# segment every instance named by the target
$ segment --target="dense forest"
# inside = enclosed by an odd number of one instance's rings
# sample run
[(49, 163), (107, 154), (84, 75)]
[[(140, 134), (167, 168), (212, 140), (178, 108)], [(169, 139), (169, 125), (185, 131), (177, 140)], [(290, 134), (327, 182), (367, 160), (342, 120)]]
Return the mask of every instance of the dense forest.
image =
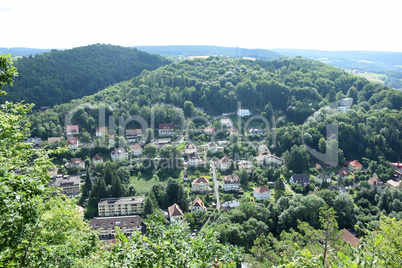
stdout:
[(96, 44), (91, 46), (81, 47), (63, 51), (53, 50), (50, 52), (33, 56), (23, 56), (15, 61), (15, 65), (18, 70), (18, 77), (16, 77), (12, 89), (6, 85), (5, 90), (10, 93), (5, 97), (3, 101), (25, 101), (36, 104), (36, 110), (43, 106), (51, 106), (67, 102), (74, 99), (93, 94), (103, 89), (108, 86), (131, 78), (141, 73), (144, 69), (153, 70), (170, 62), (156, 55), (151, 55), (147, 53), (136, 49), (107, 45)]

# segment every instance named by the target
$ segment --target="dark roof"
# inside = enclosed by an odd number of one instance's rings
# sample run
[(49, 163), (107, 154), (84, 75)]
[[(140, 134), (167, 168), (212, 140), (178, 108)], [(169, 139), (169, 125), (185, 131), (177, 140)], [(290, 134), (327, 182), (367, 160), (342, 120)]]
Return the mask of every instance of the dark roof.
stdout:
[(295, 174), (294, 173), (293, 178), (294, 183), (305, 183), (309, 182), (309, 175), (307, 174)]

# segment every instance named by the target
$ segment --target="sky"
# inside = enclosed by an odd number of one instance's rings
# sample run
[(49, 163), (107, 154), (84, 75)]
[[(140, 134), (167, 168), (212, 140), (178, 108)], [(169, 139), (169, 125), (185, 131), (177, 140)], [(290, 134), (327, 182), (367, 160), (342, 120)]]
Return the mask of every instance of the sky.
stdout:
[(252, 0), (243, 1), (209, 0), (115, 0), (111, 1), (93, 0), (0, 0), (0, 47), (17, 47), (66, 49), (98, 43), (125, 46), (158, 45), (211, 45), (231, 47), (272, 49), (279, 48), (334, 50), (347, 50), (402, 51), (402, 1), (398, 0), (269, 0), (262, 1)]

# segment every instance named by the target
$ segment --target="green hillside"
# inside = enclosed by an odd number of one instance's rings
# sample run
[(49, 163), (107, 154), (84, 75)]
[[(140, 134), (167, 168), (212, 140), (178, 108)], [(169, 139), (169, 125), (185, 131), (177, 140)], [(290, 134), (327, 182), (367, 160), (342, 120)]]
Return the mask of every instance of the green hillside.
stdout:
[(9, 93), (4, 100), (13, 101), (24, 101), (35, 104), (37, 108), (44, 106), (51, 106), (62, 103), (68, 102), (73, 99), (80, 98), (86, 95), (91, 95), (104, 88), (115, 83), (130, 79), (140, 73), (145, 69), (153, 70), (169, 62), (157, 55), (152, 55), (135, 49), (116, 46), (96, 44), (89, 46), (60, 51), (56, 50), (46, 53), (34, 56), (23, 57), (16, 60), (14, 65), (18, 70), (19, 74), (14, 83), (13, 88), (7, 87), (3, 88)]

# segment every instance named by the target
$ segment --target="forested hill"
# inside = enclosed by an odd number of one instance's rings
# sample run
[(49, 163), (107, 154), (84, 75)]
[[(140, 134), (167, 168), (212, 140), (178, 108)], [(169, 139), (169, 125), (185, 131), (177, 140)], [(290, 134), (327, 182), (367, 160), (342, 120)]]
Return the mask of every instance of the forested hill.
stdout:
[[(398, 129), (402, 128), (402, 92), (369, 81), (364, 78), (351, 75), (339, 69), (314, 60), (299, 58), (288, 58), (269, 61), (248, 61), (217, 57), (205, 59), (186, 60), (161, 67), (154, 71), (145, 71), (132, 79), (109, 87), (90, 96), (61, 105), (32, 116), (32, 135), (47, 139), (48, 137), (61, 135), (66, 114), (81, 103), (104, 104), (114, 108), (106, 115), (123, 116), (137, 115), (145, 119), (150, 127), (151, 106), (153, 106), (155, 116), (154, 127), (161, 123), (172, 122), (180, 124), (182, 119), (176, 109), (184, 109), (184, 101), (191, 101), (195, 107), (203, 107), (205, 112), (214, 115), (236, 111), (240, 100), (243, 108), (247, 108), (255, 115), (260, 115), (268, 120), (274, 116), (284, 116), (278, 123), (278, 146), (272, 149), (278, 156), (295, 145), (300, 145), (303, 122), (317, 111), (342, 97), (348, 96), (354, 98), (354, 105), (349, 113), (335, 113), (340, 124), (340, 147), (344, 152), (346, 158), (373, 157), (385, 156), (394, 161), (402, 158), (402, 137)], [(73, 122), (92, 134), (99, 118), (98, 110), (80, 110), (75, 113)], [(313, 148), (318, 148), (318, 141), (325, 136), (325, 121), (312, 128), (308, 138)], [(193, 115), (203, 114), (198, 108)], [(178, 108), (170, 108), (167, 103)], [(333, 113), (330, 108), (327, 113)]]
[(97, 44), (63, 51), (53, 50), (50, 52), (34, 56), (30, 56), (19, 58), (14, 64), (17, 69), (19, 74), (14, 83), (13, 87), (8, 86), (4, 88), (8, 94), (4, 100), (13, 101), (24, 101), (35, 104), (37, 108), (44, 106), (51, 106), (67, 102), (73, 99), (93, 94), (103, 89), (108, 86), (131, 78), (141, 73), (144, 69), (153, 70), (161, 66), (169, 63), (169, 61), (157, 55), (151, 55), (133, 48), (129, 48), (117, 46)]

